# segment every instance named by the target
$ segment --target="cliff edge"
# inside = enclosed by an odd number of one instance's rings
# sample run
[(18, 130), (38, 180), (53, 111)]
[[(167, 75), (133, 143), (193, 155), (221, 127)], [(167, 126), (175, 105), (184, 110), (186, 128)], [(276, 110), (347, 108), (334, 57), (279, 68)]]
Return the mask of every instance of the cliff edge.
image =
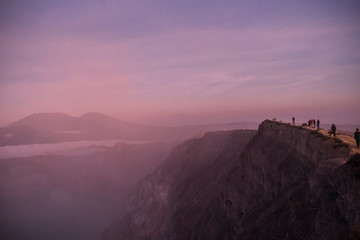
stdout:
[[(115, 224), (104, 233), (104, 239), (109, 240), (121, 239), (125, 240), (150, 239), (162, 240), (221, 239), (360, 239), (360, 177), (352, 170), (359, 167), (359, 155), (351, 155), (351, 146), (339, 139), (326, 136), (320, 132), (297, 126), (266, 120), (259, 127), (258, 131), (233, 131), (208, 133), (199, 138), (190, 140), (175, 148), (160, 168), (141, 182), (128, 205), (126, 212), (119, 222)], [(352, 164), (345, 164), (352, 157)]]

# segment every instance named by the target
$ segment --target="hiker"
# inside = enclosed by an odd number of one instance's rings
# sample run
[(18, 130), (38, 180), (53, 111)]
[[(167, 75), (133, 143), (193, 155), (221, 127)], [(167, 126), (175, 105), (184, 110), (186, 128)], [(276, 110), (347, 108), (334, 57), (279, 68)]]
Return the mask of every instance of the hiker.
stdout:
[(331, 128), (330, 137), (333, 133), (335, 137), (336, 135), (336, 128), (335, 124), (332, 124)]
[(295, 125), (295, 117), (292, 118), (293, 125)]
[(309, 128), (311, 124), (311, 120), (308, 120), (308, 126)]
[(360, 138), (360, 133), (358, 128), (356, 128), (356, 131), (354, 133), (354, 137), (356, 141), (357, 147), (358, 148), (359, 148)]
[(319, 128), (320, 124), (320, 120), (318, 118), (317, 123), (317, 127), (319, 130), (320, 126)]

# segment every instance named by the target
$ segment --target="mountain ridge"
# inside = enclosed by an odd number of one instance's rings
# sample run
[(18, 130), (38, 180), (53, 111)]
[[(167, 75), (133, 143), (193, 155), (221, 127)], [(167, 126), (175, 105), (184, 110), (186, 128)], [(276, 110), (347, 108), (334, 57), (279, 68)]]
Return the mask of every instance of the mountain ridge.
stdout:
[(345, 239), (355, 236), (360, 237), (360, 180), (352, 172), (352, 168), (346, 163), (351, 156), (360, 156), (349, 154), (352, 146), (336, 138), (329, 137), (308, 128), (266, 120), (260, 125), (258, 132), (248, 135), (234, 131), (206, 134), (202, 137), (190, 140), (176, 148), (160, 168), (142, 181), (129, 203), (126, 212), (121, 219), (104, 233), (103, 240), (138, 240), (142, 239), (171, 240), (222, 239), (226, 240), (251, 239)]
[[(68, 127), (68, 124), (73, 122), (77, 118), (67, 114), (58, 112), (53, 112), (55, 113), (34, 113), (21, 119), (7, 125), (4, 127), (12, 127), (18, 125), (24, 125), (40, 130), (60, 130), (65, 127)], [(50, 127), (53, 128), (59, 128), (57, 129), (49, 129)], [(51, 126), (47, 126), (50, 122)]]
[[(256, 128), (258, 123), (243, 123), (213, 124), (177, 127), (164, 127), (134, 123), (125, 121), (105, 115), (100, 113), (92, 112), (87, 113), (79, 117), (75, 117), (62, 113), (57, 112), (55, 113), (35, 113), (8, 125), (4, 127), (0, 128), (0, 146), (24, 144), (45, 143), (50, 143), (85, 140), (99, 140), (108, 139), (158, 141), (182, 141), (185, 139), (209, 130), (224, 130), (240, 128)], [(24, 132), (20, 131), (24, 128), (28, 129)]]

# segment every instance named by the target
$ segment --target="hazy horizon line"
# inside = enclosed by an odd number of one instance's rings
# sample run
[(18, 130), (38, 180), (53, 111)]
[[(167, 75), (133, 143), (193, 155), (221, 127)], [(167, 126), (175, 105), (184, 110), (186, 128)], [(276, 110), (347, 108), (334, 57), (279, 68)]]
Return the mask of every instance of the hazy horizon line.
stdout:
[[(91, 114), (97, 114), (116, 119), (122, 121), (146, 125), (160, 126), (169, 127), (176, 127), (189, 126), (204, 125), (221, 124), (244, 123), (257, 123), (259, 124), (264, 121), (274, 119), (265, 117), (261, 120), (252, 119), (254, 120), (246, 119), (242, 119), (236, 120), (232, 119), (226, 120), (214, 120), (204, 121), (204, 117), (199, 117), (202, 115), (184, 114), (179, 114), (167, 115), (162, 123), (153, 119), (142, 121), (130, 120), (109, 114), (96, 111), (92, 111), (86, 112), (82, 114), (70, 114), (65, 112), (57, 111), (52, 112), (33, 112), (15, 120), (7, 121), (7, 123), (1, 123), (0, 127), (6, 127), (33, 115), (44, 114), (60, 114), (65, 115), (69, 117), (76, 118), (80, 118), (86, 115)], [(291, 123), (292, 121), (292, 116), (289, 115), (288, 120), (284, 120), (283, 121), (284, 117), (280, 118), (276, 118), (278, 122)], [(301, 125), (298, 122), (305, 123), (310, 119), (315, 119), (310, 117), (307, 121), (304, 117), (300, 118), (296, 119), (297, 125)], [(171, 122), (172, 117), (182, 115), (186, 119)], [(345, 122), (335, 123), (335, 124), (342, 125), (360, 125), (359, 123)], [(330, 122), (322, 122), (320, 123), (325, 125), (334, 123)], [(202, 119), (197, 121), (196, 119)]]

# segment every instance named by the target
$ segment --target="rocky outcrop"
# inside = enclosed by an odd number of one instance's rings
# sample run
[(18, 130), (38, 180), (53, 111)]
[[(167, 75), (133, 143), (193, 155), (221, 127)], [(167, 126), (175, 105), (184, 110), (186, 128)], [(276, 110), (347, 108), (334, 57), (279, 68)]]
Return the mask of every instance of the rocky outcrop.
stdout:
[(209, 239), (343, 239), (359, 237), (360, 215), (360, 181), (346, 162), (350, 156), (349, 145), (335, 138), (330, 138), (312, 130), (271, 121), (264, 121), (257, 132), (251, 131), (236, 131), (208, 133), (200, 138), (190, 140), (175, 149), (159, 169), (140, 183), (128, 206), (126, 213), (119, 222), (105, 232), (104, 239), (110, 240), (121, 239), (129, 240), (146, 239)]

